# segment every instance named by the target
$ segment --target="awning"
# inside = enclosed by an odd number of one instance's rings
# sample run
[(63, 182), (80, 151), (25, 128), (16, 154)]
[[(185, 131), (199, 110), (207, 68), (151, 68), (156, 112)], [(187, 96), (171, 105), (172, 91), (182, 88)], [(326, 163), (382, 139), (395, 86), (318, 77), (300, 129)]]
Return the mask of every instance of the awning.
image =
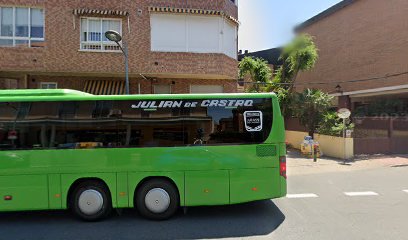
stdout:
[(231, 21), (239, 25), (239, 21), (233, 17), (225, 14), (223, 11), (209, 10), (198, 9), (184, 8), (164, 7), (156, 7), (152, 6), (150, 7), (149, 8), (149, 12), (155, 12), (170, 13), (189, 14), (205, 15), (209, 15), (224, 16), (226, 19)]
[(330, 94), (331, 96), (336, 97), (342, 96), (359, 97), (380, 96), (380, 95), (401, 94), (407, 94), (408, 92), (408, 84), (403, 84), (405, 85), (397, 85), (393, 86), (385, 87), (370, 89), (366, 89), (353, 91), (336, 93)]
[(76, 28), (76, 19), (75, 21), (76, 16), (91, 15), (110, 16), (127, 17), (127, 21), (128, 23), (127, 26), (129, 34), (130, 32), (130, 19), (129, 12), (125, 11), (115, 10), (109, 10), (91, 9), (73, 9), (73, 25), (75, 30)]
[(90, 9), (74, 9), (73, 12), (74, 15), (102, 15), (121, 16), (128, 16), (129, 14), (130, 13), (126, 11), (114, 10), (108, 10)]
[(85, 92), (96, 95), (121, 95), (125, 94), (125, 83), (124, 81), (114, 80), (87, 80), (84, 88), (84, 92)]
[(149, 7), (149, 11), (152, 12), (162, 12), (181, 13), (199, 14), (210, 15), (221, 15), (222, 13), (221, 11), (209, 10), (194, 9), (186, 8), (182, 8), (164, 7)]

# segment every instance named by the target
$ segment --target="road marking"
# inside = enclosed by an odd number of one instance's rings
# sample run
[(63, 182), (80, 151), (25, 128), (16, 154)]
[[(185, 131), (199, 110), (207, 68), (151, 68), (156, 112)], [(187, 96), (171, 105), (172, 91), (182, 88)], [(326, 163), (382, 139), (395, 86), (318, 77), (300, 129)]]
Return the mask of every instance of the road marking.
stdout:
[(408, 190), (402, 190), (407, 193), (408, 193)]
[(370, 191), (367, 191), (363, 192), (344, 192), (345, 195), (350, 196), (375, 196), (379, 195), (378, 193)]
[(306, 193), (304, 194), (287, 194), (287, 198), (314, 198), (318, 197), (318, 195), (311, 193)]

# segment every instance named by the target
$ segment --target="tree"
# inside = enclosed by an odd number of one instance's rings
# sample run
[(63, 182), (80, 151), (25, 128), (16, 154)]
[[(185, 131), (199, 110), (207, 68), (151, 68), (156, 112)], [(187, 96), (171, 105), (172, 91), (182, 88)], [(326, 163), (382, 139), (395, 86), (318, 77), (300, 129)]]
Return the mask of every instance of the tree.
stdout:
[(282, 115), (286, 118), (287, 117), (292, 117), (293, 115), (293, 94), (289, 94), (288, 89), (278, 87), (273, 90), (276, 94), (279, 101)]
[(325, 115), (328, 111), (331, 106), (332, 97), (325, 93), (320, 90), (314, 89), (306, 89), (301, 93), (295, 93), (293, 98), (294, 102), (294, 109), (293, 107), (294, 115), (299, 118), (300, 124), (307, 128), (309, 135), (313, 137), (315, 131), (323, 120)]
[(283, 49), (280, 58), (283, 63), (279, 69), (274, 79), (274, 82), (280, 84), (284, 88), (288, 89), (290, 94), (292, 92), (299, 72), (304, 71), (308, 71), (312, 69), (315, 65), (318, 59), (318, 50), (313, 40), (313, 37), (307, 34), (302, 34), (297, 37), (289, 44)]
[(239, 74), (240, 78), (244, 78), (245, 76), (249, 75), (251, 80), (254, 84), (250, 89), (250, 91), (260, 92), (263, 88), (264, 89), (265, 84), (271, 82), (272, 75), (272, 71), (267, 62), (264, 60), (260, 58), (244, 57), (239, 64)]
[(314, 66), (318, 58), (318, 50), (311, 36), (306, 34), (302, 34), (295, 38), (293, 41), (283, 48), (280, 58), (282, 65), (277, 71), (273, 81), (267, 86), (266, 91), (272, 92), (276, 92), (281, 104), (281, 111), (285, 118), (292, 117), (294, 114), (294, 110), (296, 103), (294, 99), (296, 94), (293, 91), (297, 76), (299, 72), (311, 70)]

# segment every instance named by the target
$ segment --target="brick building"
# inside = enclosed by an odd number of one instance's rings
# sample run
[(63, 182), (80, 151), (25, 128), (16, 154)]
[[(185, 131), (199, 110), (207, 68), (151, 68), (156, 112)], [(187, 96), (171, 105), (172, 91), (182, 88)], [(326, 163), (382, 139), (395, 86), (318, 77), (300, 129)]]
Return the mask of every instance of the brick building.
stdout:
[(351, 107), (351, 102), (356, 102), (359, 98), (367, 95), (376, 96), (400, 92), (408, 93), (408, 64), (407, 60), (408, 52), (408, 2), (404, 0), (393, 0), (389, 1), (375, 0), (345, 0), (303, 23), (298, 27), (298, 31), (310, 33), (314, 37), (319, 50), (319, 59), (313, 71), (301, 73), (297, 81), (297, 88), (314, 87), (332, 93), (337, 91), (339, 93), (333, 95), (340, 97), (340, 105)]
[(208, 0), (204, 1), (186, 0), (120, 0), (116, 1), (96, 0), (84, 1), (76, 0), (70, 1), (48, 0), (0, 0), (0, 89), (9, 88), (69, 88), (97, 94), (124, 93), (124, 57), (118, 47), (104, 37), (104, 32), (112, 29), (121, 33), (129, 48), (130, 82), (130, 94), (163, 93), (216, 92), (235, 92), (237, 75), (237, 44), (238, 12), (236, 0)]
[(337, 98), (339, 107), (346, 107), (352, 109), (353, 119), (356, 124), (355, 135), (355, 153), (403, 153), (408, 151), (408, 21), (408, 0), (344, 0), (300, 25), (296, 31), (308, 33), (314, 37), (319, 51), (319, 59), (313, 71), (300, 73), (296, 83), (296, 88), (299, 92), (304, 88), (318, 88), (330, 93)]

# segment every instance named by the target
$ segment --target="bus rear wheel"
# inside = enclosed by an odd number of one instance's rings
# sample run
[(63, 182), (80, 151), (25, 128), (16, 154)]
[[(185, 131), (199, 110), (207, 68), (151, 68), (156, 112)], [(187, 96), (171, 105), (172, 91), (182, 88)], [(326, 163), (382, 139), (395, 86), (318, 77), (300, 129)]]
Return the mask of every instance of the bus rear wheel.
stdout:
[(109, 191), (105, 185), (96, 181), (88, 181), (79, 184), (75, 189), (71, 198), (71, 203), (70, 205), (75, 215), (82, 219), (86, 221), (97, 221), (102, 219), (106, 217), (111, 213), (112, 207), (111, 203), (111, 199)]
[(179, 206), (179, 196), (178, 191), (174, 185), (168, 181), (161, 179), (153, 179), (144, 183), (138, 189), (136, 193), (135, 200), (135, 205), (138, 211), (143, 217), (154, 220), (165, 220), (173, 216), (176, 212)]

